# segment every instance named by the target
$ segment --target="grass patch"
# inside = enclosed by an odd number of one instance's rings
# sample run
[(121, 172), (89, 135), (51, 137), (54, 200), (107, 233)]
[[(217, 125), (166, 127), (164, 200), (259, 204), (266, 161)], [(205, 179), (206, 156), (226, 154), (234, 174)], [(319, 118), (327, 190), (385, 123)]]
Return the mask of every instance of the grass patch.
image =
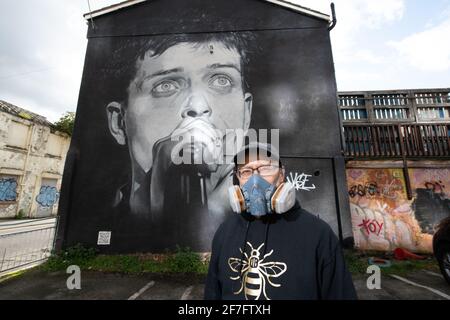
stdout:
[(399, 261), (394, 259), (393, 253), (368, 251), (344, 250), (344, 254), (348, 269), (353, 275), (366, 274), (369, 263), (369, 258), (374, 257), (388, 260), (392, 263), (390, 267), (381, 268), (382, 273), (385, 274), (407, 275), (408, 273), (420, 270), (428, 270), (440, 273), (438, 264), (433, 255), (422, 255), (427, 258), (423, 260)]
[(192, 251), (188, 248), (177, 248), (175, 252), (155, 255), (156, 254), (113, 255), (98, 255), (94, 249), (84, 247), (80, 245), (76, 245), (59, 254), (55, 254), (50, 257), (47, 262), (40, 266), (41, 270), (50, 272), (66, 270), (69, 265), (77, 265), (83, 270), (87, 270), (105, 272), (114, 272), (128, 274), (159, 273), (184, 273), (206, 275), (208, 268), (209, 261), (204, 259), (198, 254)]
[[(192, 251), (188, 248), (182, 248), (178, 247), (174, 252), (168, 252), (165, 254), (145, 254), (123, 255), (104, 255), (98, 254), (93, 248), (86, 248), (80, 245), (76, 245), (59, 254), (55, 254), (50, 257), (47, 262), (38, 267), (42, 270), (51, 272), (58, 271), (65, 271), (69, 265), (77, 265), (83, 270), (129, 274), (157, 273), (158, 274), (187, 274), (206, 275), (208, 270), (209, 259), (203, 259), (201, 255)], [(369, 266), (369, 258), (373, 257), (385, 259), (389, 260), (392, 265), (386, 268), (380, 268), (383, 274), (407, 275), (408, 273), (420, 270), (428, 270), (440, 273), (438, 264), (436, 260), (432, 255), (426, 256), (426, 260), (410, 261), (399, 261), (395, 260), (392, 253), (368, 251), (350, 250), (344, 250), (344, 255), (348, 269), (354, 275), (365, 275)]]

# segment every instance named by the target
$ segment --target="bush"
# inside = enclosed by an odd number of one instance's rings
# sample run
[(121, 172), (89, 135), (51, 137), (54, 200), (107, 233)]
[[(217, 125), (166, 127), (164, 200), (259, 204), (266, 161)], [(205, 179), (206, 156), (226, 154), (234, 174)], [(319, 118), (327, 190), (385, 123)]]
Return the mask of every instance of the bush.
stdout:
[(19, 220), (22, 219), (26, 218), (25, 211), (22, 209), (20, 209), (14, 218)]
[(72, 136), (74, 125), (75, 117), (75, 113), (73, 112), (67, 112), (54, 124), (54, 128), (59, 131), (66, 133)]
[(201, 256), (195, 253), (189, 248), (183, 248), (177, 247), (176, 253), (167, 259), (168, 268), (171, 272), (178, 273), (203, 273), (205, 268), (205, 264), (201, 260)]
[(81, 267), (79, 268), (86, 266), (89, 262), (95, 258), (96, 254), (95, 249), (91, 248), (87, 248), (80, 244), (78, 244), (58, 254), (53, 254), (42, 267), (45, 270), (50, 271), (54, 271), (65, 270), (68, 266), (73, 265), (77, 265)]

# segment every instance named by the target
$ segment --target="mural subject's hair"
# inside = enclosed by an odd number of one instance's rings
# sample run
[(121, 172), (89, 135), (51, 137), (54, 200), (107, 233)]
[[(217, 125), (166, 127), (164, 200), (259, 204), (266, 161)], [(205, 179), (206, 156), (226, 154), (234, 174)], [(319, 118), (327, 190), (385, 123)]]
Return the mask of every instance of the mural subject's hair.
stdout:
[(162, 54), (168, 49), (180, 43), (189, 43), (199, 47), (204, 45), (208, 46), (212, 43), (220, 43), (224, 44), (226, 48), (237, 50), (241, 57), (241, 63), (242, 77), (244, 90), (249, 87), (245, 77), (249, 67), (250, 56), (257, 52), (256, 42), (254, 33), (248, 32), (224, 32), (220, 33), (206, 33), (184, 34), (176, 34), (126, 38), (117, 38), (113, 40), (114, 42), (111, 55), (105, 69), (105, 80), (115, 82), (111, 87), (115, 87), (109, 101), (116, 100), (116, 101), (125, 102), (128, 94), (127, 90), (130, 84), (135, 78), (139, 64), (149, 53), (152, 56), (156, 57)]

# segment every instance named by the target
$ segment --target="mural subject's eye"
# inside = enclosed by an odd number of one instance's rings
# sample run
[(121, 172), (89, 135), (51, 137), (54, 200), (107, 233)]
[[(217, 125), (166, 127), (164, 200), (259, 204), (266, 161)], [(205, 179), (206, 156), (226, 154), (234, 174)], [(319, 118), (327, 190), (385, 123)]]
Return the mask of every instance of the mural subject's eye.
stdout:
[(163, 81), (158, 83), (153, 87), (152, 92), (154, 95), (159, 96), (169, 96), (173, 94), (179, 90), (180, 89), (180, 85), (175, 81), (171, 80), (165, 80)]
[(217, 75), (213, 77), (212, 77), (210, 81), (209, 82), (209, 86), (212, 88), (217, 89), (223, 91), (228, 91), (232, 89), (233, 83), (231, 79), (227, 76), (223, 75)]

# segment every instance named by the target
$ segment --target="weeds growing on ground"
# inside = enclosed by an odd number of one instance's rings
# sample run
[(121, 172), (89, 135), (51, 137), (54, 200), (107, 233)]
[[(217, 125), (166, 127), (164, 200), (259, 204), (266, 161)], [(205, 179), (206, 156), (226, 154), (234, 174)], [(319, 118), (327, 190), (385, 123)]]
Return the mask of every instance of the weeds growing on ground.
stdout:
[(178, 247), (174, 252), (168, 252), (163, 255), (142, 254), (126, 255), (106, 255), (98, 254), (95, 249), (83, 247), (82, 245), (77, 245), (57, 254), (53, 254), (40, 268), (46, 271), (59, 271), (66, 270), (69, 265), (78, 265), (82, 270), (86, 270), (106, 272), (116, 272), (128, 274), (157, 273), (181, 273), (206, 274), (209, 261), (203, 261), (200, 254), (194, 252), (189, 248), (182, 248)]

